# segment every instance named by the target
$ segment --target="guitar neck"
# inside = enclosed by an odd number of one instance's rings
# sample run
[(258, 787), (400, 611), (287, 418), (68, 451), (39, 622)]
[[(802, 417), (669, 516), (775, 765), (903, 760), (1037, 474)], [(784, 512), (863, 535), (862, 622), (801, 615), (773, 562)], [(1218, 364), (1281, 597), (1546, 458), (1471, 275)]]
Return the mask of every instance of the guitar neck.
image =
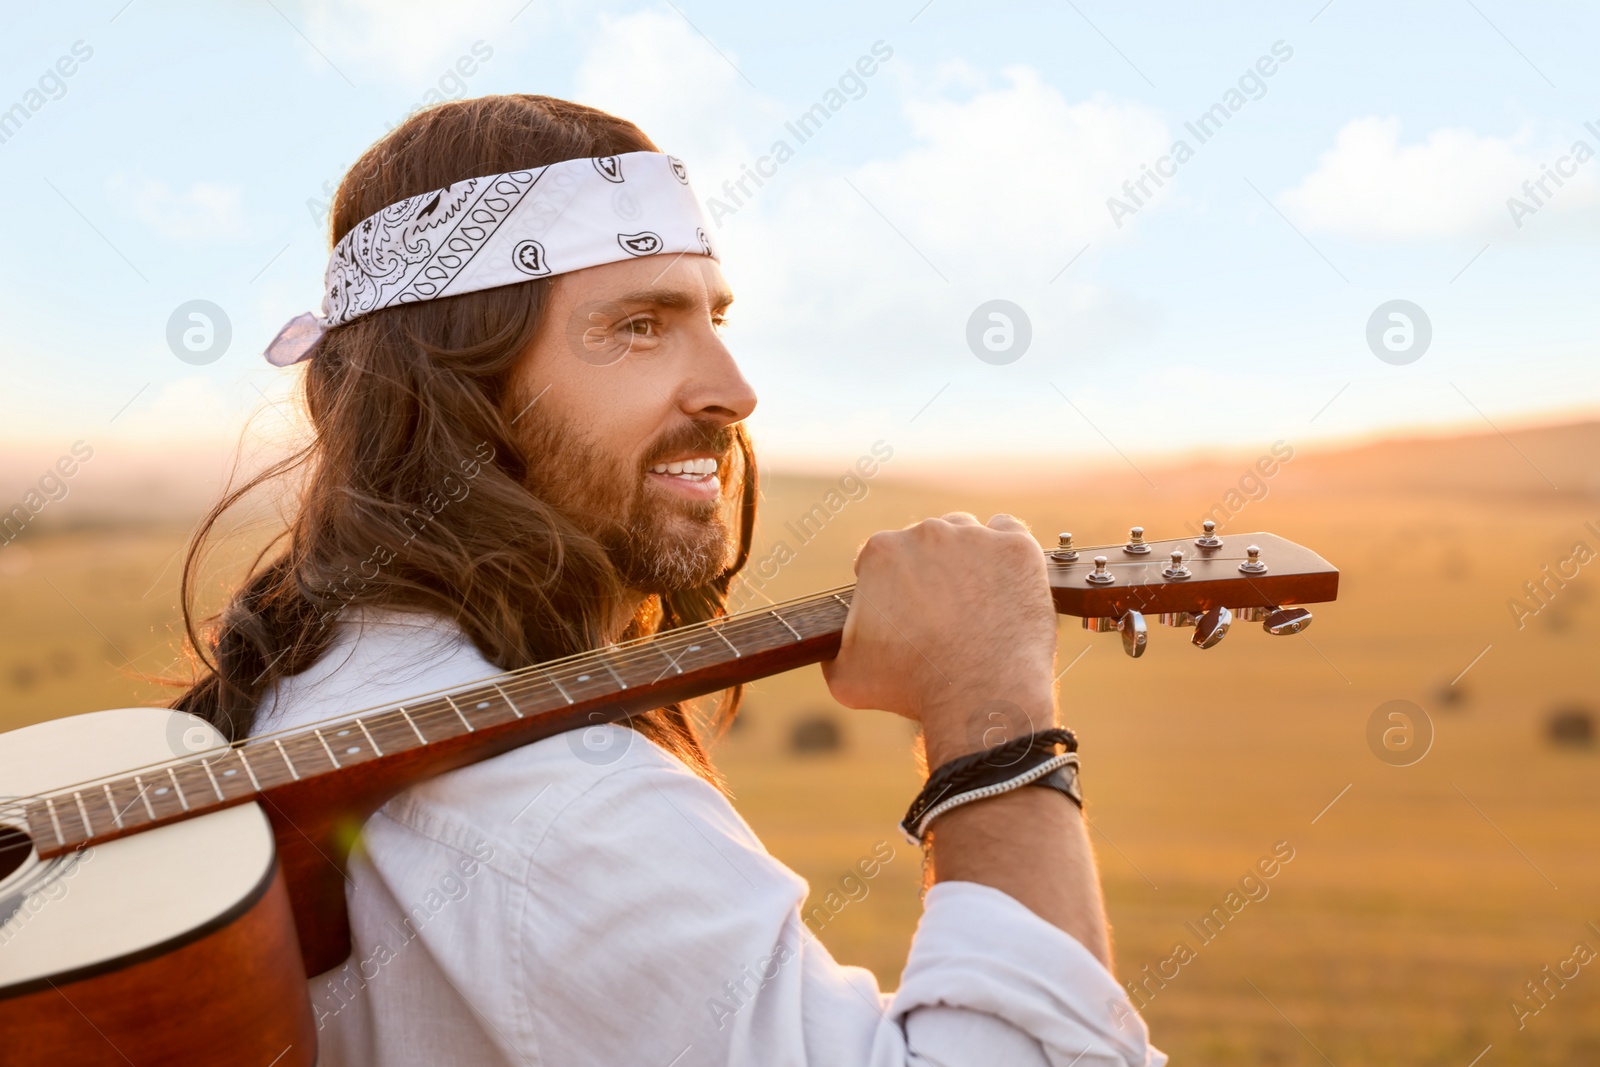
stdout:
[(399, 791), (422, 780), (564, 731), (605, 723), (824, 660), (836, 655), (854, 587), (849, 586), (772, 607), (688, 626), (509, 673), (466, 686), (299, 729), (263, 735), (114, 778), (96, 780), (25, 803), (25, 816), (40, 857), (47, 858), (238, 804), (260, 800), (271, 810), (290, 811), (323, 805), (362, 816)]
[[(276, 824), (298, 830), (297, 815), (325, 820), (332, 811), (355, 827), (392, 795), (419, 781), (557, 733), (610, 722), (835, 656), (855, 587), (846, 586), (768, 608), (683, 627), (304, 728), (255, 736), (230, 746), (176, 755), (174, 760), (13, 802), (21, 810), (40, 856), (46, 858), (237, 804), (261, 800)], [(1337, 595), (1338, 571), (1315, 553), (1269, 533), (1236, 535), (1224, 543), (1208, 526), (1202, 539), (1146, 542), (1137, 527), (1126, 544), (1072, 549), (1070, 533), (1046, 557), (1056, 611), (1082, 617), (1090, 630), (1121, 630), (1130, 656), (1143, 653), (1146, 611), (1176, 625), (1194, 625), (1191, 613), (1208, 612), (1194, 643), (1209, 648), (1227, 631), (1228, 608), (1247, 609), (1255, 619), (1281, 605), (1332, 601)], [(1263, 623), (1273, 633), (1296, 633), (1309, 623), (1308, 611)]]

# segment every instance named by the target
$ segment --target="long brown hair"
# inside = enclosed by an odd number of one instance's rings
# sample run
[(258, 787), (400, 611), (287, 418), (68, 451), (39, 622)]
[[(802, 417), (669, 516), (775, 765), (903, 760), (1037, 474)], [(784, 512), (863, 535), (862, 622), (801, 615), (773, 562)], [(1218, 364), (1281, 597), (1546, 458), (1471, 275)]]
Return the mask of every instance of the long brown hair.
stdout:
[[(541, 280), (389, 308), (328, 331), (304, 372), (302, 401), (315, 431), (310, 443), (226, 493), (199, 526), (186, 558), (182, 590), (185, 625), (200, 677), (172, 706), (204, 717), (232, 740), (248, 736), (260, 697), (280, 679), (307, 669), (329, 648), (340, 609), (367, 606), (429, 612), (456, 622), (488, 661), (507, 671), (597, 647), (624, 592), (618, 572), (600, 543), (526, 488), (529, 463), (506, 414), (510, 372), (534, 339), (548, 296), (550, 280)], [(368, 216), (404, 198), (470, 178), (587, 157), (658, 149), (635, 125), (598, 110), (543, 96), (509, 95), (450, 102), (418, 112), (372, 147), (349, 169), (330, 212), (333, 243)], [(219, 614), (198, 624), (195, 599), (202, 560), (222, 517), (258, 488), (297, 475), (298, 509), (284, 530), (256, 557), (248, 576)], [(755, 515), (757, 473), (749, 439), (740, 425), (734, 430), (743, 470), (738, 553), (732, 568), (704, 587), (648, 598), (623, 635), (628, 638), (724, 614), (729, 583), (748, 558)], [(687, 708), (675, 704), (633, 718), (631, 725), (720, 787)], [(718, 702), (717, 727), (725, 727), (737, 710), (740, 692), (734, 688)]]

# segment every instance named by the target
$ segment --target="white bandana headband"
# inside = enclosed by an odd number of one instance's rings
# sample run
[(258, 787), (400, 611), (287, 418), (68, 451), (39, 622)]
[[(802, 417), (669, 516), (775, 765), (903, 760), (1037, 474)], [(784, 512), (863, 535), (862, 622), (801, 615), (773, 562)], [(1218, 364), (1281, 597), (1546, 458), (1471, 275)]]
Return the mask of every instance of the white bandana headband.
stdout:
[(382, 308), (524, 282), (630, 258), (662, 254), (702, 254), (717, 258), (707, 235), (706, 222), (680, 159), (659, 153), (638, 152), (564, 161), (540, 168), (470, 179), (390, 205), (354, 227), (335, 245), (326, 274), (321, 314), (305, 313), (290, 321), (265, 349), (267, 361), (285, 367), (309, 357), (324, 331)]

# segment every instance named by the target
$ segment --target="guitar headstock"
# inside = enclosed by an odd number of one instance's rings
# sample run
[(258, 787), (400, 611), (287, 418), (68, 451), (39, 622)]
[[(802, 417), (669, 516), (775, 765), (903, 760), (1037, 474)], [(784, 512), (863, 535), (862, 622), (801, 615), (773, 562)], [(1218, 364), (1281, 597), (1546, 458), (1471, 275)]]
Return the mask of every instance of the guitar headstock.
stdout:
[(1071, 534), (1062, 534), (1058, 546), (1045, 552), (1057, 612), (1083, 618), (1085, 628), (1095, 632), (1120, 631), (1128, 655), (1141, 656), (1146, 643), (1146, 615), (1157, 615), (1165, 625), (1196, 627), (1192, 642), (1203, 649), (1216, 645), (1234, 621), (1261, 621), (1270, 634), (1294, 634), (1309, 626), (1311, 613), (1299, 605), (1336, 600), (1339, 571), (1311, 550), (1274, 534), (1262, 532), (1218, 536), (1209, 520), (1201, 537), (1146, 541), (1142, 528), (1134, 527), (1126, 543), (1074, 548)]

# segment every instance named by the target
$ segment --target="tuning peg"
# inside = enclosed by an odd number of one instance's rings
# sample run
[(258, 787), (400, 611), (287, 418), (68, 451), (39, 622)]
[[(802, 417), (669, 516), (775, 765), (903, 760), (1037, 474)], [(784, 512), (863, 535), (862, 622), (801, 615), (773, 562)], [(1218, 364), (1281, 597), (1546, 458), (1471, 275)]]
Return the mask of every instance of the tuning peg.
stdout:
[(1170, 556), (1170, 565), (1162, 571), (1163, 578), (1174, 581), (1187, 579), (1191, 577), (1191, 573), (1184, 563), (1184, 553), (1180, 550), (1173, 550)]
[(1200, 616), (1195, 623), (1195, 631), (1191, 639), (1192, 643), (1200, 649), (1209, 649), (1219, 643), (1227, 633), (1233, 621), (1232, 613), (1228, 608), (1219, 606), (1211, 609)]
[(1142, 614), (1138, 611), (1128, 610), (1119, 621), (1118, 628), (1121, 634), (1124, 651), (1130, 658), (1139, 658), (1145, 651), (1148, 635), (1147, 625)]
[(1073, 534), (1069, 532), (1063, 532), (1059, 534), (1058, 545), (1050, 554), (1053, 559), (1062, 562), (1070, 562), (1078, 560), (1079, 554), (1073, 545)]
[(1221, 539), (1215, 536), (1215, 522), (1211, 520), (1206, 520), (1202, 522), (1203, 535), (1195, 540), (1195, 544), (1202, 548), (1216, 548), (1221, 547), (1223, 543)]
[(1178, 612), (1176, 613), (1160, 613), (1159, 620), (1162, 625), (1174, 627), (1186, 627), (1195, 625), (1197, 616), (1186, 612)]
[(1269, 614), (1277, 609), (1272, 606), (1252, 606), (1231, 609), (1235, 621), (1244, 622), (1256, 622), (1264, 620)]
[(1128, 554), (1137, 555), (1148, 554), (1151, 550), (1150, 545), (1144, 541), (1144, 531), (1143, 527), (1136, 526), (1131, 528), (1129, 541), (1124, 545), (1123, 551)]
[(1266, 563), (1261, 560), (1259, 547), (1252, 545), (1247, 547), (1247, 560), (1239, 565), (1239, 571), (1249, 574), (1265, 573), (1267, 569)]
[(1093, 584), (1110, 584), (1116, 579), (1107, 569), (1108, 557), (1098, 556), (1094, 558), (1094, 570), (1086, 576), (1086, 580)]
[(1308, 609), (1295, 607), (1274, 609), (1263, 618), (1263, 628), (1270, 634), (1278, 636), (1296, 634), (1309, 627), (1312, 621), (1312, 613)]

